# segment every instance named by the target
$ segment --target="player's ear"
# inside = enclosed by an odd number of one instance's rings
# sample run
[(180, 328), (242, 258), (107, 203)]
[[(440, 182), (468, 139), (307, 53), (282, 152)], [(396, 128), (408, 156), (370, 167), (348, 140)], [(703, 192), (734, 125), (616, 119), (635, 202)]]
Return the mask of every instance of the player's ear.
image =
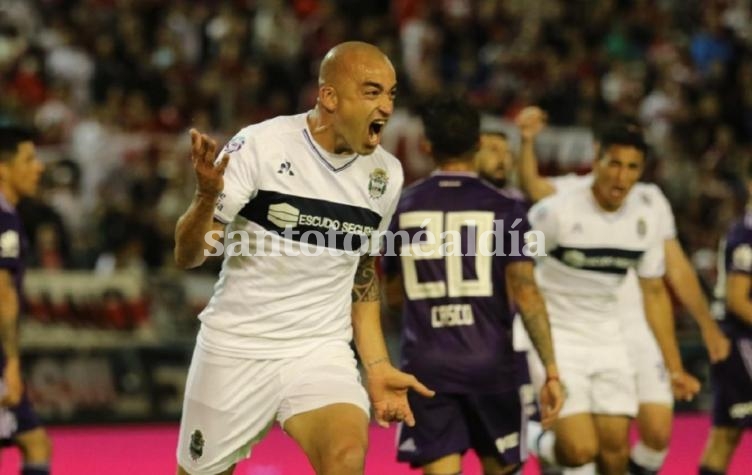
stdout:
[(432, 155), (432, 145), (430, 141), (424, 136), (422, 136), (419, 141), (418, 147), (420, 152), (425, 155), (430, 156)]
[(336, 111), (338, 100), (337, 93), (335, 89), (332, 85), (326, 84), (319, 88), (319, 93), (318, 102), (327, 112), (332, 113)]

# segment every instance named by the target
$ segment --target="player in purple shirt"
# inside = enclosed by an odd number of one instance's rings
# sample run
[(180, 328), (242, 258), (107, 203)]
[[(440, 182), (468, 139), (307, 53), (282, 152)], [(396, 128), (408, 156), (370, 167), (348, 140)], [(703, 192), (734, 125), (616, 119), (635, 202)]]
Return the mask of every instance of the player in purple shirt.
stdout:
[(18, 319), (22, 303), (22, 283), (24, 268), (23, 260), (26, 249), (26, 240), (21, 222), (15, 207), (21, 198), (35, 194), (43, 166), (36, 156), (31, 132), (15, 126), (0, 126), (0, 334), (2, 379), (0, 383), (0, 445), (17, 445), (23, 457), (22, 475), (48, 475), (51, 447), (50, 440), (31, 407), (22, 383), (18, 342)]
[[(746, 214), (731, 226), (721, 247), (724, 268), (719, 269), (718, 293), (725, 297), (725, 316), (719, 325), (732, 343), (729, 358), (711, 365), (711, 374), (713, 397), (713, 423), (703, 455), (699, 471), (700, 475), (719, 475), (725, 473), (744, 430), (752, 428), (752, 212), (748, 208)], [(748, 189), (752, 189), (752, 172), (748, 177)]]
[[(514, 473), (525, 459), (523, 428), (524, 420), (516, 377), (516, 363), (512, 340), (513, 305), (518, 307), (532, 339), (546, 366), (548, 376), (541, 395), (544, 422), (551, 422), (560, 409), (563, 399), (553, 352), (546, 307), (534, 281), (532, 259), (523, 252), (528, 224), (524, 205), (480, 179), (474, 171), (473, 157), (479, 141), (479, 114), (472, 107), (457, 99), (442, 99), (434, 102), (424, 111), (423, 122), (431, 153), (440, 167), (430, 177), (406, 189), (395, 213), (391, 230), (400, 236), (387, 243), (383, 260), (391, 306), (403, 305), (402, 368), (408, 370), (438, 392), (431, 400), (408, 396), (417, 421), (415, 427), (401, 426), (398, 443), (398, 460), (422, 468), (425, 474), (456, 474), (461, 472), (461, 456), (472, 447), (481, 458), (486, 475)], [(395, 286), (402, 286), (403, 292), (394, 291)]]

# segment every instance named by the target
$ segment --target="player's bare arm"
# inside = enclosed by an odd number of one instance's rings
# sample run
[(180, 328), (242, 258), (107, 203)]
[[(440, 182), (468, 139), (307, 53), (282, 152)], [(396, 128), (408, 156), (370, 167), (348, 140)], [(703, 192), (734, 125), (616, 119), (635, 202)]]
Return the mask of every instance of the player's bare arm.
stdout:
[(662, 352), (665, 364), (670, 374), (675, 397), (685, 400), (690, 400), (696, 395), (700, 388), (700, 384), (698, 380), (684, 371), (676, 338), (671, 304), (663, 278), (640, 278), (640, 285), (643, 295), (646, 318)]
[(547, 117), (544, 111), (537, 107), (531, 106), (523, 109), (515, 120), (521, 136), (521, 148), (519, 162), (519, 173), (520, 187), (527, 197), (534, 203), (556, 192), (552, 183), (546, 178), (539, 175), (538, 164), (534, 149), (535, 139), (538, 134), (545, 126)]
[(546, 383), (541, 392), (541, 400), (543, 412), (543, 418), (541, 422), (546, 426), (550, 425), (556, 417), (563, 404), (563, 393), (560, 386), (552, 341), (550, 323), (544, 300), (539, 290), (534, 277), (534, 266), (532, 262), (525, 261), (510, 263), (506, 268), (505, 274), (513, 300), (519, 308), (523, 323), (538, 354), (545, 367), (547, 375)]
[(752, 302), (749, 298), (749, 293), (752, 288), (752, 276), (742, 273), (734, 272), (727, 275), (726, 290), (726, 303), (728, 310), (732, 312), (748, 324), (752, 326)]
[(381, 326), (379, 281), (376, 273), (374, 256), (366, 255), (361, 258), (355, 274), (352, 295), (352, 321), (354, 341), (359, 355), (366, 372), (368, 392), (372, 402), (377, 423), (383, 427), (388, 427), (389, 423), (403, 421), (411, 427), (416, 423), (407, 401), (407, 390), (412, 389), (424, 396), (431, 397), (434, 393), (418, 381), (414, 376), (402, 372), (393, 367), (389, 358)]
[(730, 342), (725, 336), (712, 316), (697, 275), (677, 239), (665, 240), (666, 277), (683, 305), (688, 309), (700, 328), (702, 336), (710, 358), (711, 362), (722, 361), (728, 357), (730, 350)]
[(208, 136), (193, 129), (189, 132), (191, 136), (191, 158), (196, 178), (196, 191), (193, 199), (188, 209), (178, 220), (175, 233), (175, 247), (174, 254), (177, 265), (182, 268), (192, 268), (201, 265), (206, 258), (205, 251), (211, 248), (206, 238), (207, 233), (214, 231), (221, 231), (225, 226), (213, 218), (216, 202), (224, 186), (223, 173), (229, 161), (229, 155), (224, 155), (220, 162), (215, 163), (217, 148), (216, 142)]
[(22, 397), (23, 387), (20, 372), (20, 363), (18, 329), (17, 323), (19, 308), (19, 301), (17, 291), (11, 274), (6, 270), (0, 270), (0, 340), (6, 361), (6, 365), (3, 376), (3, 382), (5, 386), (5, 393), (0, 400), (0, 406), (13, 406), (19, 403)]

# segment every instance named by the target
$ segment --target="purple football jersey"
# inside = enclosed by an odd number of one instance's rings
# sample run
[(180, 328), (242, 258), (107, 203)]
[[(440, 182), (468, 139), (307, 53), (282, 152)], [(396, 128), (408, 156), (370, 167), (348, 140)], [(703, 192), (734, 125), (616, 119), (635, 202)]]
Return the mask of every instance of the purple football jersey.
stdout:
[(27, 252), (28, 245), (23, 226), (19, 216), (15, 209), (6, 200), (0, 193), (0, 268), (9, 271), (14, 280), (19, 296), (22, 296), (22, 284), (24, 272), (24, 258)]
[(404, 297), (402, 347), (402, 367), (436, 391), (463, 394), (500, 392), (517, 387), (512, 336), (513, 309), (507, 294), (505, 270), (508, 263), (532, 259), (524, 255), (525, 233), (530, 230), (524, 202), (500, 191), (471, 173), (439, 172), (405, 190), (395, 213), (382, 262), (385, 275), (402, 274)]
[[(726, 236), (725, 245), (723, 274), (727, 275), (733, 273), (741, 273), (752, 276), (752, 214), (748, 214), (732, 225)], [(745, 323), (743, 319), (735, 314), (727, 308), (725, 318), (721, 321), (721, 325), (725, 332), (732, 338), (752, 338), (752, 325)], [(748, 297), (752, 298), (752, 294)]]

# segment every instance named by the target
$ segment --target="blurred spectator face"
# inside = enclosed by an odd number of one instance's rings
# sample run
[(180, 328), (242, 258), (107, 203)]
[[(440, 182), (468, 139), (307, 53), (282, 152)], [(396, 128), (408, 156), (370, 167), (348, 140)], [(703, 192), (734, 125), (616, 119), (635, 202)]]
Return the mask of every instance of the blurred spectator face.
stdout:
[(14, 193), (19, 197), (26, 197), (36, 195), (41, 174), (44, 168), (43, 164), (37, 158), (34, 143), (26, 141), (19, 144), (16, 155), (8, 159), (0, 161), (0, 180), (9, 187), (10, 191)]
[(352, 56), (352, 61), (337, 72), (333, 87), (329, 92), (323, 91), (322, 105), (328, 110), (333, 112), (334, 131), (337, 136), (335, 151), (350, 151), (363, 155), (371, 154), (380, 143), (384, 126), (393, 112), (396, 89), (396, 73), (388, 59), (379, 53), (364, 52)]
[(624, 200), (633, 186), (639, 179), (644, 169), (645, 154), (637, 147), (622, 145), (612, 145), (605, 149), (593, 168), (595, 178), (593, 186), (593, 191), (599, 204), (607, 211), (614, 211), (620, 208)]
[(475, 156), (475, 167), (481, 177), (500, 188), (506, 185), (508, 171), (512, 165), (512, 158), (507, 139), (501, 135), (493, 133), (485, 133), (480, 135), (480, 146)]

